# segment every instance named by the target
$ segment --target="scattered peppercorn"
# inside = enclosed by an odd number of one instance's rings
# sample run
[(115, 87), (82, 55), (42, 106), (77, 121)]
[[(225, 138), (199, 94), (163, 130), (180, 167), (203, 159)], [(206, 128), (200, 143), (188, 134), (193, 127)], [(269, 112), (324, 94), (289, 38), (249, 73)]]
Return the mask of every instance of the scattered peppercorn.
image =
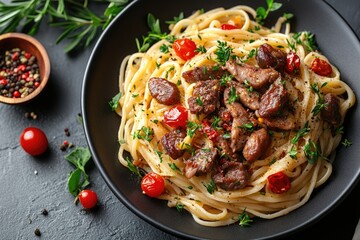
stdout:
[(69, 137), (70, 135), (69, 129), (68, 128), (64, 128), (65, 135)]
[(47, 209), (44, 209), (40, 212), (45, 216), (49, 215), (48, 214), (48, 213)]
[(41, 233), (39, 229), (37, 227), (34, 232), (35, 235), (37, 236), (41, 236)]
[(28, 113), (30, 112), (26, 112), (24, 116), (26, 117), (24, 118), (36, 120), (37, 118), (37, 114), (33, 112)]
[(37, 63), (36, 57), (25, 51), (18, 48), (14, 48), (11, 50), (5, 51), (5, 55), (0, 55), (0, 95), (11, 98), (17, 98), (24, 97), (28, 95), (34, 91), (40, 84), (40, 80), (39, 67)]

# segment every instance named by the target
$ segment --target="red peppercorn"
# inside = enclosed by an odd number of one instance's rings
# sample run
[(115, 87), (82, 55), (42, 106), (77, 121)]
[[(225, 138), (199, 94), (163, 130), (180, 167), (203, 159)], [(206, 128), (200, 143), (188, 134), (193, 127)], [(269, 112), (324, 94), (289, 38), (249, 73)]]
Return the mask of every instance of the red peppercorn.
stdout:
[(0, 82), (1, 85), (5, 86), (7, 84), (7, 80), (5, 79), (1, 79)]
[(31, 57), (31, 54), (26, 52), (25, 54), (25, 58), (28, 59)]
[(34, 85), (37, 89), (40, 85), (40, 82), (35, 82)]
[(17, 52), (15, 52), (12, 56), (12, 60), (16, 61), (18, 58), (19, 53)]
[(18, 98), (21, 96), (20, 92), (18, 91), (14, 91), (13, 93), (13, 97)]
[(18, 67), (18, 71), (25, 71), (26, 69), (26, 65), (22, 64)]

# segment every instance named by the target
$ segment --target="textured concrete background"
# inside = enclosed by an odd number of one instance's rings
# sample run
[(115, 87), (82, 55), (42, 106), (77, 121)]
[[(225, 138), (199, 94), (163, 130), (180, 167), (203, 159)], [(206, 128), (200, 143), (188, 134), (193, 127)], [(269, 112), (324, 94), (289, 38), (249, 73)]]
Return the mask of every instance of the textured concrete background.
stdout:
[[(67, 175), (73, 168), (64, 158), (65, 153), (59, 149), (62, 141), (67, 140), (77, 146), (87, 146), (82, 126), (77, 119), (80, 112), (80, 94), (84, 71), (93, 46), (75, 55), (67, 55), (62, 52), (65, 44), (55, 45), (55, 40), (60, 33), (58, 29), (50, 28), (44, 23), (40, 31), (36, 36), (44, 45), (48, 51), (52, 64), (52, 69), (49, 84), (46, 92), (29, 105), (11, 106), (0, 103), (0, 239), (39, 239), (34, 233), (35, 228), (40, 228), (41, 234), (40, 239), (178, 239), (153, 227), (136, 216), (120, 203), (109, 189), (93, 164), (88, 167), (92, 184), (91, 188), (97, 192), (99, 197), (99, 206), (93, 211), (88, 212), (82, 209), (80, 205), (73, 205), (74, 198), (67, 191)], [(302, 239), (312, 236), (308, 233), (318, 232), (325, 236), (330, 236), (339, 232), (343, 235), (342, 239), (351, 239), (359, 216), (360, 189), (358, 185), (348, 198), (336, 209), (314, 226), (293, 236), (292, 239)], [(49, 139), (49, 153), (39, 158), (34, 158), (24, 153), (19, 144), (19, 135), (26, 126), (38, 126), (45, 131)], [(360, 0), (328, 0), (352, 26), (360, 37)], [(37, 120), (26, 119), (24, 115), (28, 112), (33, 112), (37, 114)], [(65, 135), (64, 128), (68, 128), (70, 132), (69, 138)], [(48, 210), (47, 217), (42, 214), (43, 208)]]

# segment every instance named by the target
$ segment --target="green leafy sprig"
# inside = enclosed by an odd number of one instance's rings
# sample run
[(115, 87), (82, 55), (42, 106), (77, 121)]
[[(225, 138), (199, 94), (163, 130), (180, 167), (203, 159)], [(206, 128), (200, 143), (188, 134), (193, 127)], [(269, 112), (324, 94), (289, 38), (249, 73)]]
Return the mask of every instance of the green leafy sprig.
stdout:
[(76, 147), (75, 149), (65, 156), (65, 159), (74, 165), (76, 169), (73, 171), (71, 171), (68, 177), (68, 189), (71, 194), (76, 198), (79, 193), (79, 192), (89, 185), (90, 183), (88, 174), (86, 172), (85, 167), (91, 158), (91, 154), (88, 148), (80, 147)]
[[(19, 31), (32, 35), (36, 34), (42, 21), (46, 19), (50, 26), (62, 28), (62, 32), (56, 41), (57, 44), (67, 38), (70, 42), (65, 48), (65, 52), (69, 52), (80, 47), (87, 47), (94, 39), (98, 31), (105, 29), (118, 13), (120, 13), (123, 9), (131, 0), (59, 0), (55, 1), (51, 0), (14, 0), (10, 3), (6, 4), (0, 1), (0, 34)], [(98, 4), (108, 4), (102, 15), (98, 15), (91, 11), (88, 4), (91, 1)]]
[(268, 15), (270, 12), (278, 10), (280, 7), (281, 9), (282, 4), (277, 2), (274, 2), (274, 0), (266, 0), (267, 6), (267, 10), (266, 8), (261, 6), (256, 9), (256, 20), (259, 24), (263, 24), (265, 19), (269, 16)]

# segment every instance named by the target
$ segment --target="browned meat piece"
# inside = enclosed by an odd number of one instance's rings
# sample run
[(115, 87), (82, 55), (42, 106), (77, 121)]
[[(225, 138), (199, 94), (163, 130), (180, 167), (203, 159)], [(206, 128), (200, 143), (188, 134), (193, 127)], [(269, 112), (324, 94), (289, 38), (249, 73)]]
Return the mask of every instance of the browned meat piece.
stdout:
[(296, 123), (295, 117), (293, 114), (286, 111), (280, 116), (279, 116), (272, 118), (263, 118), (263, 122), (270, 128), (272, 129), (287, 130), (291, 130), (295, 128), (295, 121)]
[(248, 139), (243, 150), (243, 155), (245, 159), (249, 162), (250, 162), (254, 161), (258, 159), (266, 152), (270, 145), (271, 141), (270, 136), (265, 128), (262, 128), (252, 133)]
[(236, 153), (232, 152), (232, 151), (229, 145), (231, 143), (227, 141), (227, 140), (222, 137), (219, 137), (215, 143), (216, 146), (219, 150), (219, 154), (224, 157), (235, 161), (239, 159), (239, 155)]
[(175, 83), (170, 82), (163, 78), (154, 77), (149, 79), (148, 84), (149, 90), (152, 97), (156, 99), (159, 103), (166, 105), (173, 105), (179, 103), (180, 103), (180, 93)]
[(196, 67), (193, 69), (182, 73), (182, 77), (184, 78), (186, 82), (191, 83), (195, 83), (193, 82), (208, 80), (213, 79), (211, 80), (221, 79), (222, 76), (228, 72), (224, 70), (225, 69), (212, 67), (203, 66), (201, 67)]
[(261, 98), (259, 111), (258, 112), (260, 117), (274, 117), (278, 115), (279, 115), (286, 105), (288, 101), (287, 91), (282, 83), (278, 81), (274, 82)]
[(235, 154), (236, 151), (242, 150), (246, 142), (249, 133), (246, 129), (242, 127), (245, 124), (250, 123), (249, 117), (247, 112), (241, 104), (236, 102), (230, 103), (228, 103), (229, 100), (230, 88), (226, 88), (224, 92), (224, 100), (226, 104), (227, 109), (228, 109), (233, 119), (231, 131), (231, 141), (230, 146), (232, 150)]
[(214, 147), (210, 149), (198, 149), (196, 150), (194, 155), (185, 162), (185, 175), (188, 179), (195, 175), (198, 176), (203, 175), (211, 171), (212, 168), (214, 164), (214, 162), (217, 156), (217, 151)]
[(282, 72), (286, 63), (286, 53), (278, 49), (273, 48), (272, 46), (266, 43), (265, 43), (258, 48), (256, 59), (258, 64), (260, 68), (273, 68), (277, 70), (278, 71)]
[(161, 142), (166, 154), (168, 154), (171, 158), (176, 159), (180, 157), (184, 154), (184, 150), (179, 149), (177, 146), (177, 144), (183, 140), (186, 136), (186, 132), (183, 130), (177, 129), (167, 133), (161, 138)]
[(200, 113), (209, 114), (211, 113), (220, 106), (219, 98), (220, 96), (220, 81), (216, 80), (205, 80), (207, 81), (202, 81), (198, 82), (195, 84), (192, 96), (188, 98), (189, 109), (191, 113), (196, 114)]
[(340, 124), (341, 120), (340, 107), (340, 101), (338, 97), (335, 94), (331, 93), (327, 93), (324, 97), (325, 107), (323, 108), (321, 112), (321, 116), (324, 121), (326, 121), (335, 126)]
[(246, 187), (249, 181), (250, 177), (247, 167), (240, 162), (222, 160), (215, 169), (215, 171), (212, 177), (213, 180), (217, 186), (225, 190), (234, 190), (241, 189)]
[(238, 83), (239, 82), (231, 81), (229, 85), (235, 87), (237, 96), (239, 97), (241, 103), (246, 107), (252, 109), (250, 110), (255, 110), (259, 109), (260, 105), (260, 94), (255, 90), (250, 90), (243, 85)]
[(244, 83), (245, 81), (246, 80), (250, 86), (251, 86), (256, 89), (260, 89), (262, 87), (275, 81), (279, 76), (279, 72), (278, 72), (274, 69), (270, 68), (266, 69), (257, 68), (253, 66), (244, 64), (242, 65), (238, 64), (234, 61), (228, 61), (225, 67), (240, 83)]

